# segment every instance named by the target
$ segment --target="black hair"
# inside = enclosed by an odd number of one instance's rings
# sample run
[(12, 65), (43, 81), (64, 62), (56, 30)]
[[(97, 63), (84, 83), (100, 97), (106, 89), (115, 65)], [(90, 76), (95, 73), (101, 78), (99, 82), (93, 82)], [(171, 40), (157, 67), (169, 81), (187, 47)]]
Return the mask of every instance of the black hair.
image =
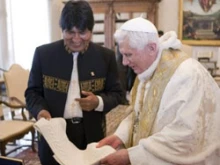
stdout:
[(74, 27), (82, 31), (85, 31), (88, 27), (88, 30), (92, 31), (94, 26), (94, 19), (93, 12), (89, 3), (83, 0), (78, 1), (74, 1), (70, 0), (65, 5), (62, 11), (60, 19), (60, 26), (62, 30), (70, 30)]

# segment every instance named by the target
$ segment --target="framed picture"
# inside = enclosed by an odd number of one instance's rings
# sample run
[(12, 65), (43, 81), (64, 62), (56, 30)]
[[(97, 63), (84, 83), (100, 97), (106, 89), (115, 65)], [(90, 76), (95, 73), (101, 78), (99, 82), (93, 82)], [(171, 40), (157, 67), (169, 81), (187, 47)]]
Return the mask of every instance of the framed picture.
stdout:
[(183, 44), (194, 45), (206, 45), (219, 46), (220, 44), (220, 0), (179, 0), (179, 7), (180, 11), (179, 16), (179, 37)]

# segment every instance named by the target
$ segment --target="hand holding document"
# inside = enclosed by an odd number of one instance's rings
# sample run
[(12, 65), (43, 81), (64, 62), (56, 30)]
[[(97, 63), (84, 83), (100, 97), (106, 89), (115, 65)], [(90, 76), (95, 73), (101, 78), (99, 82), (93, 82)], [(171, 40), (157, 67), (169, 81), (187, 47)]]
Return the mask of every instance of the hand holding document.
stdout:
[(62, 118), (53, 118), (49, 120), (47, 120), (43, 118), (39, 119), (34, 125), (34, 126), (44, 137), (51, 148), (54, 154), (54, 157), (59, 164), (64, 165), (71, 165), (75, 164), (80, 165), (98, 165), (100, 160), (106, 156), (116, 151), (116, 150), (109, 146), (104, 146), (100, 148), (96, 148), (97, 143), (91, 143), (87, 145), (87, 149), (85, 150), (80, 150), (71, 142), (69, 140), (66, 134), (66, 121)]

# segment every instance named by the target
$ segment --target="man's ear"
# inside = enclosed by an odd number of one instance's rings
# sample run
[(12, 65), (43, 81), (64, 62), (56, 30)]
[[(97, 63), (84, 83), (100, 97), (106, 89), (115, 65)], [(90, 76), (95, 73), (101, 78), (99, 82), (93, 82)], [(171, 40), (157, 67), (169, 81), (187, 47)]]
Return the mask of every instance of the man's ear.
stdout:
[(149, 54), (150, 55), (154, 55), (157, 50), (156, 47), (156, 43), (151, 43), (147, 44), (145, 48), (146, 48)]

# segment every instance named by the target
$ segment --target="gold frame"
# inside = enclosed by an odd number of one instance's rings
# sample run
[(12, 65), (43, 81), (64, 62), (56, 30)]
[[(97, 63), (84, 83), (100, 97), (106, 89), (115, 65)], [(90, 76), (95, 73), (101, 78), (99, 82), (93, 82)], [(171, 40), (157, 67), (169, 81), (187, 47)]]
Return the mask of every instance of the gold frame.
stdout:
[[(214, 38), (209, 40), (207, 39), (184, 39), (183, 36), (183, 30), (184, 14), (184, 7), (183, 9), (184, 5), (184, 1), (190, 1), (188, 0), (179, 0), (179, 39), (183, 42), (181, 43), (189, 45), (208, 46), (219, 46), (220, 44), (220, 38), (218, 39), (214, 39)], [(215, 0), (219, 2), (220, 0)], [(203, 16), (204, 18), (206, 17), (204, 16)], [(220, 6), (219, 9), (220, 11)], [(219, 16), (220, 18), (220, 13)], [(195, 0), (197, 1), (199, 0)]]

